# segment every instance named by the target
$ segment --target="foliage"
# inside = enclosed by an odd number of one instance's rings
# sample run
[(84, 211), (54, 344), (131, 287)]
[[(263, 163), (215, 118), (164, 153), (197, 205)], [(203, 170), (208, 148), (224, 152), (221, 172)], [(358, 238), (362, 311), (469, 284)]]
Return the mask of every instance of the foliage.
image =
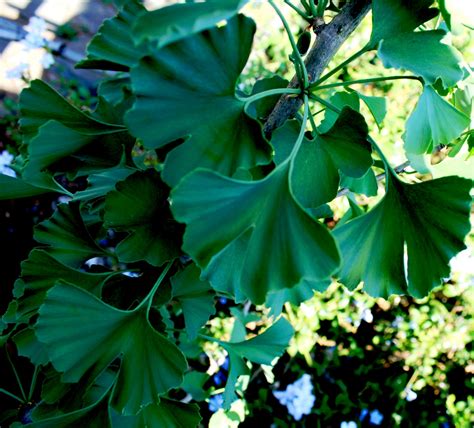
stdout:
[[(407, 342), (393, 325), (402, 297), (385, 318), (385, 302), (338, 287), (300, 307), (300, 321), (292, 315), (291, 304), (298, 305), (337, 279), (352, 290), (363, 280), (365, 291), (376, 298), (408, 293), (416, 297), (426, 296), (449, 275), (449, 260), (465, 248), (464, 239), (470, 229), (471, 179), (454, 176), (433, 179), (416, 173), (430, 169), (423, 161), (438, 154), (441, 144), (455, 157), (472, 150), (470, 70), (445, 39), (446, 31), (437, 25), (438, 10), (427, 0), (412, 8), (404, 1), (374, 0), (371, 34), (363, 48), (324, 75), (310, 81), (303, 59), (312, 34), (304, 30), (297, 44), (286, 19), (273, 0), (269, 2), (283, 22), (292, 48), (288, 64), (276, 66), (281, 75), (260, 69), (265, 78), (255, 83), (260, 60), (251, 56), (257, 24), (239, 11), (248, 1), (234, 0), (178, 3), (149, 13), (138, 0), (118, 1), (118, 16), (105, 21), (88, 47), (87, 58), (77, 66), (118, 72), (101, 80), (94, 109), (80, 108), (42, 81), (32, 81), (20, 96), (22, 144), (15, 148), (14, 177), (0, 175), (0, 200), (54, 193), (63, 197), (52, 216), (35, 227), (34, 237), (38, 244), (30, 253), (13, 288), (13, 297), (0, 323), (2, 358), (11, 364), (20, 391), (0, 386), (10, 408), (0, 414), (0, 423), (39, 426), (197, 426), (208, 411), (188, 402), (208, 400), (216, 412), (209, 424), (222, 427), (226, 421), (250, 423), (271, 418), (277, 401), (262, 386), (262, 376), (272, 384), (275, 373), (291, 373), (288, 384), (300, 378), (305, 363), (318, 379), (315, 408), (306, 418), (323, 426), (335, 423), (338, 412), (354, 420), (361, 406), (369, 410), (373, 399), (389, 396), (384, 414), (397, 420), (403, 412), (399, 398), (415, 389), (430, 398), (434, 368), (445, 351), (430, 340), (428, 314), (446, 317), (453, 315), (444, 306), (410, 314), (419, 327)], [(357, 84), (386, 84), (405, 79), (422, 86), (423, 93), (406, 125), (405, 150), (415, 169), (393, 167), (389, 154), (370, 136), (382, 129), (389, 111), (382, 95)], [(316, 27), (322, 18), (339, 14), (339, 2), (303, 1), (292, 8), (301, 29)], [(403, 73), (350, 80), (343, 68), (376, 52), (385, 68), (404, 69)], [(280, 95), (302, 100), (302, 111), (271, 134), (262, 130)], [(343, 382), (333, 380), (332, 372), (353, 367), (368, 383), (351, 393)], [(222, 356), (217, 372), (226, 375), (210, 387), (202, 350)], [(437, 383), (451, 416), (462, 421), (465, 413), (450, 391)], [(391, 372), (383, 384), (370, 370), (388, 361)], [(359, 203), (377, 194), (377, 177), (385, 180), (385, 190), (369, 208)], [(370, 323), (370, 309), (381, 315), (375, 331), (356, 334)], [(366, 319), (354, 329), (344, 317), (357, 313)], [(433, 352), (413, 352), (411, 339), (419, 340)], [(294, 67), (299, 87), (287, 87), (287, 78)], [(297, 330), (288, 354), (281, 358), (294, 332), (287, 317)], [(11, 360), (14, 354), (24, 369), (20, 376)], [(284, 426), (290, 422), (278, 413), (274, 423)], [(233, 315), (231, 330), (220, 317)], [(279, 58), (283, 49), (272, 45), (273, 56)], [(341, 197), (346, 198), (350, 208), (342, 213)], [(410, 352), (402, 367), (398, 353)], [(245, 406), (244, 390), (254, 405)], [(341, 79), (327, 83), (339, 70)], [(216, 331), (216, 323), (223, 322), (223, 331)], [(372, 361), (366, 368), (359, 363), (365, 359)], [(26, 375), (31, 388), (23, 390)]]

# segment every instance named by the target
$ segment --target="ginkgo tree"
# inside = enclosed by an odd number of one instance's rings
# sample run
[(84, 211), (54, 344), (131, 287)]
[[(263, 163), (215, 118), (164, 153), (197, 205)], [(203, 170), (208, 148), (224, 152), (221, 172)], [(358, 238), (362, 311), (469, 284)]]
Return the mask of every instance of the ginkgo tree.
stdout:
[[(353, 85), (407, 79), (420, 83), (423, 92), (406, 123), (404, 150), (414, 169), (427, 173), (429, 156), (442, 146), (456, 154), (464, 144), (472, 151), (471, 109), (472, 71), (447, 38), (453, 18), (445, 1), (420, 0), (268, 1), (282, 22), (291, 46), (288, 59), (295, 72), (291, 82), (277, 75), (257, 81), (250, 92), (236, 86), (252, 51), (257, 24), (244, 13), (248, 0), (218, 0), (178, 2), (149, 12), (138, 0), (116, 0), (118, 15), (105, 21), (87, 47), (87, 56), (77, 67), (109, 71), (98, 85), (98, 103), (92, 111), (78, 109), (46, 83), (36, 79), (20, 94), (22, 145), (13, 165), (17, 177), (0, 175), (0, 199), (20, 198), (54, 192), (67, 198), (49, 219), (36, 226), (34, 237), (38, 245), (21, 265), (21, 275), (13, 287), (13, 298), (1, 322), (1, 343), (15, 343), (19, 354), (29, 358), (35, 367), (29, 395), (19, 397), (7, 390), (0, 390), (29, 410), (11, 426), (29, 422), (34, 427), (191, 427), (200, 424), (199, 406), (183, 399), (184, 380), (192, 371), (193, 349), (210, 340), (227, 351), (231, 363), (223, 403), (228, 408), (237, 397), (236, 382), (255, 364), (270, 364), (283, 353), (294, 331), (281, 313), (284, 302), (300, 303), (336, 280), (352, 289), (361, 283), (369, 295), (408, 294), (422, 298), (449, 276), (449, 260), (465, 248), (464, 239), (469, 230), (472, 180), (455, 176), (433, 179), (426, 175), (416, 184), (404, 177), (407, 162), (401, 168), (394, 165), (371, 135), (371, 126), (384, 127), (385, 100), (352, 90)], [(215, 312), (216, 298), (269, 307), (273, 324), (252, 338), (239, 329), (228, 342), (207, 335), (205, 324)], [(345, 66), (370, 52), (376, 52), (385, 67), (402, 70), (402, 74), (348, 81), (334, 79)], [(327, 66), (340, 47), (372, 8), (372, 33), (364, 47), (331, 70)], [(330, 202), (347, 197), (351, 207), (334, 229), (322, 222)], [(380, 179), (385, 183), (385, 196), (367, 212), (357, 206), (357, 195), (375, 196)], [(298, 14), (302, 27), (291, 28), (284, 13)], [(112, 249), (101, 244), (101, 240), (112, 233), (116, 242)], [(143, 162), (138, 154), (145, 150), (155, 161)], [(184, 328), (174, 321), (175, 313), (183, 314)], [(108, 262), (93, 265), (97, 257)]]

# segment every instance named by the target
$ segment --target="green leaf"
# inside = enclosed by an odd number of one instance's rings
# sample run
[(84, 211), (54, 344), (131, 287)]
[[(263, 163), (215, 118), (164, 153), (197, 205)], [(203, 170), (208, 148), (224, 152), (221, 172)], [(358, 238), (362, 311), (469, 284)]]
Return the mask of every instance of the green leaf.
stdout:
[[(262, 98), (250, 104), (247, 108), (246, 112), (253, 117), (257, 119), (264, 119), (268, 117), (282, 95), (275, 95)], [(288, 87), (289, 81), (277, 75), (271, 76), (273, 77), (258, 80), (252, 89), (252, 95), (274, 89)]]
[(142, 407), (159, 401), (159, 395), (180, 385), (187, 365), (184, 357), (176, 346), (152, 327), (148, 320), (145, 308), (142, 304), (132, 311), (121, 311), (104, 303), (88, 292), (77, 287), (58, 284), (48, 292), (44, 305), (40, 308), (38, 321), (35, 327), (36, 334), (40, 341), (48, 345), (49, 358), (55, 369), (63, 373), (63, 382), (77, 382), (86, 374), (99, 374), (111, 364), (116, 358), (121, 357), (120, 369), (114, 389), (112, 401), (114, 408), (125, 414), (136, 414)]
[(374, 0), (372, 3), (372, 32), (369, 44), (374, 49), (380, 40), (399, 35), (401, 33), (410, 32), (425, 22), (437, 16), (438, 10), (434, 8), (430, 8), (434, 0), (418, 0), (414, 2), (409, 0)]
[[(82, 428), (86, 427), (91, 428), (107, 428), (111, 427), (108, 402), (110, 395), (108, 390), (105, 395), (97, 402), (86, 407), (72, 412), (36, 421), (27, 425), (28, 427), (35, 428)], [(26, 426), (16, 421), (12, 426), (12, 428), (20, 428)]]
[(109, 132), (116, 132), (124, 127), (121, 126), (105, 123), (93, 118), (72, 105), (56, 91), (41, 80), (32, 80), (29, 87), (22, 91), (20, 97), (20, 111), (21, 115), (20, 122), (21, 129), (24, 140), (28, 142), (36, 135), (40, 127), (50, 121), (54, 120), (76, 131), (85, 135), (92, 135), (103, 134)]
[(268, 291), (294, 287), (303, 278), (310, 280), (318, 280), (328, 278), (338, 266), (338, 251), (330, 234), (321, 224), (311, 218), (296, 201), (290, 189), (290, 162), (286, 161), (280, 165), (268, 176), (263, 180), (251, 182), (233, 180), (210, 171), (200, 170), (189, 175), (172, 191), (172, 209), (176, 219), (187, 224), (184, 240), (183, 248), (203, 270), (203, 277), (207, 278), (207, 269), (214, 256), (213, 268), (222, 263), (226, 265), (227, 250), (237, 240), (247, 233), (244, 247), (240, 248), (241, 259), (236, 262), (239, 271), (231, 274), (240, 276), (240, 286), (244, 294), (256, 303), (263, 303)]
[(45, 250), (57, 260), (66, 265), (78, 268), (82, 266), (84, 262), (93, 257), (107, 255), (104, 250), (97, 245), (91, 236), (87, 228), (81, 215), (79, 205), (72, 203), (67, 204), (60, 204), (53, 216), (49, 219), (39, 224), (35, 227), (34, 238), (36, 241), (47, 246)]
[(136, 46), (131, 34), (132, 27), (136, 21), (137, 16), (146, 11), (140, 1), (136, 0), (129, 0), (124, 3), (124, 7), (120, 11), (116, 17), (105, 20), (100, 27), (97, 34), (92, 38), (87, 47), (87, 58), (76, 64), (76, 68), (93, 69), (120, 71), (128, 71), (130, 67), (136, 64), (147, 51), (147, 45), (143, 43), (138, 46)]
[(36, 187), (24, 181), (20, 178), (16, 178), (6, 175), (0, 174), (0, 200), (5, 200), (28, 197), (48, 193), (50, 190), (43, 188)]
[(151, 39), (160, 48), (171, 43), (187, 38), (194, 34), (213, 27), (221, 21), (228, 20), (233, 16), (237, 14), (238, 10), (246, 4), (249, 0), (221, 0), (196, 3), (173, 4), (173, 5), (155, 10), (141, 15), (137, 20), (134, 28), (133, 35), (136, 41), (141, 42), (147, 39)]
[(428, 153), (440, 145), (447, 145), (460, 135), (465, 128), (470, 125), (470, 119), (441, 97), (436, 92), (431, 86), (425, 86), (423, 93), (420, 98), (416, 107), (407, 121), (406, 126), (406, 132), (404, 136), (405, 142), (405, 148), (407, 152), (418, 154)]
[(184, 315), (187, 333), (192, 340), (196, 338), (200, 329), (208, 320), (211, 315), (215, 313), (214, 293), (209, 283), (200, 279), (201, 270), (193, 264), (181, 271), (171, 278), (172, 290), (172, 296), (180, 302)]
[(253, 20), (239, 15), (222, 27), (203, 32), (161, 49), (152, 56), (146, 57), (131, 72), (133, 91), (138, 100), (126, 116), (126, 121), (132, 133), (143, 140), (144, 145), (150, 148), (159, 148), (179, 138), (191, 135), (188, 140), (168, 153), (163, 172), (163, 180), (173, 186), (187, 173), (200, 166), (210, 168), (230, 176), (239, 168), (251, 168), (257, 164), (268, 163), (270, 150), (262, 135), (261, 126), (244, 112), (245, 102), (235, 97), (235, 84), (248, 58), (251, 48), (255, 27)]
[(46, 365), (49, 361), (48, 355), (47, 348), (43, 343), (39, 342), (32, 328), (27, 328), (13, 335), (13, 340), (16, 346), (18, 351), (18, 355), (28, 357), (34, 365)]
[(181, 237), (181, 226), (173, 221), (167, 200), (168, 196), (168, 189), (161, 181), (159, 174), (153, 170), (135, 173), (116, 185), (116, 190), (109, 193), (106, 198), (105, 205), (104, 226), (129, 233), (128, 237), (121, 241), (116, 248), (116, 253), (120, 260), (126, 262), (133, 262), (141, 260), (145, 260), (153, 266), (158, 266), (180, 255)]
[[(341, 110), (345, 107), (349, 107), (353, 110), (360, 112), (360, 97), (356, 91), (340, 91), (334, 93), (329, 100), (331, 104)], [(321, 123), (318, 129), (322, 134), (328, 131), (333, 127), (337, 120), (340, 115), (334, 111), (330, 109), (326, 109), (324, 119)]]
[(353, 192), (360, 194), (364, 194), (367, 196), (376, 196), (378, 189), (377, 179), (372, 169), (369, 169), (365, 175), (359, 178), (353, 178), (348, 176), (342, 175), (341, 176), (340, 188), (347, 188)]
[[(367, 213), (335, 229), (334, 234), (338, 241), (343, 255), (343, 265), (340, 273), (341, 281), (350, 288), (356, 287), (360, 281), (364, 281), (364, 288), (370, 295), (386, 297), (392, 294), (404, 294), (408, 292), (415, 297), (423, 297), (449, 275), (449, 260), (465, 247), (463, 240), (470, 229), (469, 219), (471, 199), (469, 194), (473, 181), (455, 177), (448, 177), (412, 185), (401, 182), (393, 173), (387, 176), (388, 184), (386, 196), (377, 206)], [(406, 269), (404, 250), (405, 245), (407, 254)]]
[(125, 75), (118, 75), (118, 77), (114, 77), (107, 79), (101, 81), (98, 88), (98, 93), (108, 102), (115, 106), (115, 105), (120, 104), (123, 100), (125, 92), (131, 90), (130, 86), (131, 84), (129, 76)]
[[(312, 140), (305, 138), (301, 147), (294, 161), (291, 178), (291, 186), (297, 200), (305, 207), (317, 207), (335, 198), (339, 185), (339, 170), (347, 176), (360, 178), (365, 175), (372, 164), (370, 144), (367, 142), (368, 128), (362, 115), (348, 107), (344, 107), (340, 115), (332, 127), (326, 132), (318, 135)], [(273, 133), (272, 142), (276, 150), (275, 163), (279, 164), (290, 155), (294, 142), (297, 138), (301, 126), (297, 120), (287, 121), (283, 127), (278, 129)]]
[(365, 94), (358, 93), (359, 98), (366, 104), (373, 117), (378, 127), (380, 128), (383, 121), (386, 115), (387, 111), (387, 103), (385, 97), (369, 96), (363, 95)]
[(434, 84), (437, 79), (442, 79), (444, 87), (452, 87), (463, 78), (463, 72), (460, 65), (462, 58), (458, 52), (450, 46), (441, 42), (442, 38), (445, 36), (445, 32), (440, 30), (435, 30), (431, 31), (423, 31), (411, 33), (402, 33), (385, 40), (381, 42), (378, 53), (385, 67), (390, 68), (406, 69), (423, 78), (427, 84)]
[(199, 407), (195, 404), (187, 404), (174, 400), (162, 398), (159, 404), (152, 404), (142, 409), (138, 415), (134, 416), (124, 416), (113, 414), (113, 428), (141, 428), (145, 427), (182, 428), (197, 428), (201, 419), (199, 412)]
[(293, 336), (294, 330), (286, 319), (282, 318), (262, 333), (251, 339), (238, 342), (225, 342), (219, 341), (219, 344), (225, 348), (229, 354), (229, 374), (224, 394), (224, 407), (228, 408), (235, 399), (235, 386), (239, 377), (247, 373), (248, 369), (243, 359), (244, 358), (256, 363), (270, 365), (274, 359), (282, 355), (288, 345), (290, 340)]
[(24, 322), (34, 316), (44, 300), (47, 291), (53, 286), (55, 281), (61, 280), (67, 282), (73, 283), (99, 297), (101, 293), (102, 286), (109, 277), (118, 273), (117, 272), (89, 273), (74, 269), (58, 261), (45, 251), (40, 249), (33, 249), (29, 255), (28, 259), (21, 263), (21, 278), (23, 282), (23, 289), (20, 294), (16, 293), (18, 300), (18, 307), (16, 313), (18, 321)]

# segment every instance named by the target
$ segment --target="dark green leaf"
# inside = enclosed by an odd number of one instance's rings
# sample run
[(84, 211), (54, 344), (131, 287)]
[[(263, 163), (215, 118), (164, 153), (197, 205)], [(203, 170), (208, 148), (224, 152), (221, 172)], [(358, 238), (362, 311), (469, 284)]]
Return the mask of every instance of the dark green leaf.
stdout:
[[(43, 188), (36, 187), (24, 181), (20, 178), (16, 178), (6, 175), (0, 174), (0, 200), (4, 200), (20, 198), (28, 197), (43, 194), (49, 192), (50, 190)], [(60, 189), (58, 186), (58, 191)]]
[(460, 135), (465, 128), (469, 126), (470, 122), (470, 118), (466, 116), (437, 94), (435, 90), (430, 86), (425, 86), (424, 90), (415, 109), (406, 123), (405, 146), (407, 152), (418, 154), (429, 153), (435, 148), (440, 145), (447, 145)]
[(143, 43), (138, 46), (136, 46), (131, 34), (132, 27), (136, 21), (137, 16), (146, 11), (139, 0), (129, 0), (124, 3), (124, 7), (120, 11), (116, 17), (105, 20), (94, 37), (87, 46), (87, 57), (76, 65), (76, 68), (95, 69), (119, 71), (128, 71), (130, 67), (136, 64), (146, 52), (146, 44)]
[(105, 226), (118, 230), (130, 231), (129, 236), (119, 243), (116, 249), (116, 253), (120, 260), (126, 262), (133, 262), (141, 260), (145, 260), (154, 266), (158, 266), (180, 255), (181, 235), (181, 226), (173, 221), (169, 208), (167, 187), (162, 183), (158, 173), (152, 169), (146, 172), (137, 172), (116, 185), (116, 190), (109, 193), (106, 198), (104, 222)]
[[(248, 114), (255, 118), (260, 119), (268, 117), (275, 106), (281, 95), (275, 95), (262, 98), (250, 104), (246, 110)], [(286, 88), (289, 83), (287, 80), (277, 75), (263, 79), (257, 81), (252, 89), (252, 95), (273, 89), (282, 88)]]
[(364, 194), (367, 196), (376, 196), (378, 188), (377, 179), (372, 169), (369, 169), (363, 177), (359, 178), (353, 178), (348, 176), (342, 175), (341, 178), (340, 188), (347, 188), (353, 192), (360, 194)]
[(55, 369), (63, 373), (63, 382), (77, 382), (86, 374), (99, 374), (121, 355), (121, 364), (113, 394), (113, 404), (116, 409), (124, 414), (136, 414), (143, 406), (158, 402), (160, 395), (181, 384), (187, 361), (177, 347), (153, 328), (147, 319), (145, 306), (141, 305), (131, 312), (118, 310), (104, 303), (88, 292), (76, 287), (58, 284), (48, 292), (45, 302), (39, 312), (40, 316), (35, 327), (36, 334), (40, 341), (48, 345), (49, 358)]
[(315, 281), (329, 277), (338, 265), (338, 251), (330, 234), (323, 226), (309, 216), (295, 200), (291, 191), (289, 178), (290, 162), (286, 161), (280, 165), (268, 176), (263, 180), (252, 182), (233, 180), (209, 171), (198, 171), (191, 174), (181, 181), (172, 194), (172, 209), (177, 220), (187, 224), (183, 248), (197, 263), (203, 270), (204, 278), (211, 263), (215, 270), (222, 262), (226, 267), (228, 247), (244, 235), (248, 239), (239, 250), (242, 258), (236, 262), (240, 270), (230, 274), (234, 277), (239, 275), (242, 292), (256, 303), (264, 303), (267, 291), (293, 287), (303, 278)]
[(192, 264), (174, 276), (171, 280), (173, 297), (180, 302), (184, 315), (187, 333), (191, 339), (195, 339), (200, 329), (208, 320), (211, 315), (215, 313), (214, 293), (209, 283), (200, 279), (201, 271), (196, 265)]
[(147, 39), (152, 39), (160, 47), (173, 43), (214, 26), (221, 21), (228, 20), (233, 16), (237, 14), (238, 10), (246, 4), (249, 0), (220, 0), (218, 1), (210, 1), (195, 3), (179, 3), (144, 14), (137, 19), (133, 34), (136, 41), (141, 42)]
[(46, 365), (49, 361), (47, 349), (44, 343), (39, 342), (32, 328), (27, 328), (14, 335), (13, 340), (14, 341), (20, 356), (28, 357), (34, 365)]
[[(469, 194), (473, 181), (455, 177), (449, 177), (411, 185), (402, 182), (390, 172), (386, 196), (376, 207), (367, 213), (335, 229), (334, 234), (338, 241), (343, 255), (343, 264), (340, 276), (343, 283), (351, 288), (356, 287), (360, 281), (364, 281), (364, 288), (371, 295), (386, 297), (392, 294), (410, 294), (417, 297), (425, 296), (434, 287), (440, 284), (443, 278), (449, 277), (449, 260), (465, 247), (463, 240), (470, 229), (469, 219), (471, 199)], [(405, 268), (405, 245), (407, 254), (407, 263)]]
[(434, 84), (437, 79), (441, 79), (445, 87), (452, 87), (463, 78), (463, 72), (460, 65), (462, 58), (458, 52), (450, 46), (441, 42), (442, 39), (445, 35), (444, 31), (438, 30), (431, 31), (423, 31), (411, 33), (403, 33), (385, 40), (381, 42), (378, 53), (383, 62), (385, 67), (390, 67), (408, 70), (419, 76), (423, 77), (427, 84)]
[(230, 176), (239, 168), (249, 168), (269, 161), (269, 148), (262, 136), (260, 125), (244, 113), (244, 102), (235, 97), (235, 83), (248, 58), (255, 30), (255, 23), (247, 17), (239, 16), (229, 21), (225, 26), (207, 31), (173, 44), (142, 60), (138, 66), (132, 69), (132, 87), (137, 99), (133, 109), (126, 115), (126, 121), (133, 134), (142, 139), (145, 146), (152, 148), (159, 148), (179, 138), (192, 135), (187, 141), (174, 149), (167, 155), (163, 175), (164, 181), (173, 186), (187, 173), (200, 166), (210, 168)]
[(430, 7), (433, 3), (433, 0), (419, 0), (415, 1), (407, 0), (374, 0), (372, 6), (372, 32), (369, 44), (372, 48), (376, 48), (377, 44), (380, 40), (399, 35), (401, 33), (410, 32), (425, 22), (433, 18), (438, 14), (438, 10)]

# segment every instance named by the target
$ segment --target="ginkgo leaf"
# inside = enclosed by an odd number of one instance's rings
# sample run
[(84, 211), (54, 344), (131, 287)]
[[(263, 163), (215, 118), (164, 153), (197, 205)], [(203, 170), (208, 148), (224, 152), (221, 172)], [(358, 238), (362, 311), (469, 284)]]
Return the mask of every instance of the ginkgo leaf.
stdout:
[(227, 20), (236, 14), (249, 0), (220, 0), (195, 3), (180, 3), (161, 8), (141, 15), (136, 21), (133, 33), (135, 40), (139, 42), (149, 39), (156, 43), (159, 48), (210, 28), (222, 21)]
[(388, 183), (386, 195), (378, 205), (366, 214), (358, 217), (333, 231), (340, 246), (343, 257), (343, 264), (340, 273), (341, 281), (350, 288), (356, 287), (360, 281), (364, 281), (364, 288), (370, 295), (386, 297), (392, 294), (404, 294), (408, 292), (415, 297), (422, 297), (449, 276), (449, 260), (465, 247), (463, 240), (470, 229), (469, 219), (471, 199), (469, 194), (473, 181), (455, 177), (448, 177), (411, 185), (402, 182), (391, 172), (387, 177)]
[(458, 52), (452, 47), (441, 42), (446, 33), (441, 30), (435, 30), (431, 31), (422, 31), (410, 33), (402, 33), (382, 41), (379, 48), (378, 53), (385, 67), (389, 67), (408, 70), (423, 78), (427, 84), (433, 84), (439, 79), (441, 79), (445, 87), (452, 87), (463, 78), (463, 72), (460, 65), (462, 58)]
[[(327, 131), (318, 135), (312, 140), (305, 138), (301, 147), (294, 161), (295, 162), (291, 177), (292, 189), (298, 201), (305, 207), (317, 207), (332, 200), (336, 196), (340, 179), (339, 170), (347, 176), (360, 178), (365, 175), (372, 164), (371, 151), (370, 145), (367, 141), (368, 129), (363, 116), (348, 107), (344, 107), (340, 115), (332, 127)], [(278, 165), (288, 157), (297, 138), (301, 126), (297, 120), (291, 120), (274, 132), (271, 141), (276, 150), (275, 161)]]
[(48, 345), (49, 358), (55, 369), (63, 373), (63, 382), (78, 382), (84, 375), (94, 373), (98, 375), (117, 358), (121, 357), (121, 363), (112, 398), (113, 407), (124, 414), (136, 414), (142, 407), (159, 401), (159, 396), (170, 389), (180, 385), (187, 365), (184, 357), (177, 347), (164, 336), (156, 331), (147, 320), (146, 308), (142, 305), (131, 311), (121, 311), (104, 303), (88, 292), (75, 286), (56, 284), (47, 294), (46, 300), (39, 310), (39, 316), (35, 329), (38, 339)]
[(246, 373), (248, 369), (244, 361), (244, 359), (260, 364), (271, 365), (274, 359), (282, 355), (289, 343), (293, 335), (294, 331), (289, 322), (282, 317), (278, 321), (262, 333), (248, 340), (237, 342), (217, 342), (228, 351), (230, 360), (229, 365), (229, 375), (224, 394), (224, 407), (229, 407), (236, 397), (235, 392), (235, 385), (239, 377)]
[(105, 20), (99, 28), (97, 33), (92, 39), (87, 46), (87, 58), (76, 64), (76, 68), (109, 70), (118, 71), (128, 71), (131, 66), (135, 65), (146, 52), (147, 48), (145, 43), (136, 46), (131, 34), (131, 30), (136, 20), (137, 16), (146, 11), (146, 10), (139, 0), (127, 0), (120, 11), (115, 17)]
[(372, 5), (372, 32), (369, 46), (375, 48), (380, 40), (389, 38), (405, 32), (410, 32), (425, 22), (433, 18), (438, 14), (438, 10), (430, 7), (433, 3), (433, 0), (419, 0), (414, 2), (407, 0), (373, 0)]
[(34, 232), (34, 239), (38, 242), (47, 246), (45, 250), (57, 260), (66, 265), (73, 267), (80, 268), (85, 261), (93, 257), (106, 255), (105, 251), (99, 247), (91, 236), (87, 228), (81, 215), (79, 205), (74, 203), (60, 204), (53, 216), (49, 219), (37, 225)]
[(383, 121), (386, 115), (387, 111), (387, 103), (385, 97), (369, 96), (359, 93), (357, 93), (360, 99), (366, 104), (376, 123), (379, 128), (380, 128)]
[(172, 193), (172, 210), (177, 220), (186, 223), (183, 248), (203, 270), (204, 277), (213, 257), (214, 269), (217, 264), (226, 263), (226, 249), (250, 229), (251, 231), (246, 246), (241, 252), (243, 258), (238, 264), (242, 266), (240, 273), (233, 273), (240, 276), (242, 292), (256, 303), (263, 303), (268, 291), (294, 287), (303, 278), (310, 280), (319, 280), (330, 276), (338, 266), (339, 260), (338, 251), (332, 237), (325, 227), (313, 219), (296, 201), (290, 188), (290, 161), (285, 161), (263, 180), (251, 182), (234, 180), (210, 171), (200, 170), (190, 174), (182, 180)]
[(369, 169), (365, 175), (359, 178), (354, 178), (347, 176), (341, 175), (340, 188), (347, 188), (355, 193), (364, 194), (367, 196), (376, 196), (378, 189), (377, 179), (372, 169)]
[(31, 362), (35, 365), (46, 365), (49, 361), (48, 355), (47, 348), (44, 343), (39, 342), (32, 328), (27, 328), (13, 335), (13, 340), (17, 348), (19, 355), (29, 358)]
[(158, 404), (151, 404), (141, 410), (139, 414), (134, 416), (125, 416), (112, 414), (113, 428), (140, 428), (147, 427), (151, 428), (155, 427), (172, 428), (197, 428), (201, 419), (199, 412), (199, 407), (195, 404), (188, 404), (166, 398), (162, 398)]
[(172, 296), (180, 302), (184, 315), (187, 333), (192, 340), (196, 338), (201, 327), (207, 322), (209, 318), (215, 311), (214, 293), (209, 283), (200, 279), (201, 270), (193, 263), (181, 271), (171, 278), (172, 290)]
[(87, 290), (96, 296), (100, 296), (102, 286), (107, 279), (118, 272), (89, 273), (74, 269), (58, 261), (45, 251), (40, 249), (33, 249), (29, 255), (28, 259), (21, 263), (21, 277), (23, 284), (21, 294), (17, 294), (18, 307), (16, 312), (16, 316), (19, 321), (24, 322), (36, 313), (40, 306), (43, 302), (47, 291), (54, 285), (54, 282), (60, 280), (73, 283)]
[(174, 222), (169, 209), (169, 204), (167, 200), (169, 190), (162, 182), (158, 173), (152, 169), (145, 172), (137, 172), (117, 184), (116, 189), (106, 196), (104, 222), (105, 226), (122, 231), (128, 231), (129, 235), (116, 246), (116, 253), (121, 261), (130, 262), (145, 260), (154, 266), (158, 266), (180, 255), (181, 237), (181, 225)]
[(407, 121), (406, 126), (406, 132), (404, 136), (406, 152), (421, 154), (430, 152), (439, 145), (447, 145), (460, 135), (464, 129), (468, 127), (470, 123), (470, 118), (466, 116), (436, 93), (433, 87), (426, 85), (416, 107)]
[(20, 123), (22, 134), (25, 141), (28, 142), (36, 135), (40, 127), (50, 121), (54, 120), (61, 124), (85, 135), (92, 135), (103, 134), (123, 129), (123, 127), (117, 125), (105, 123), (92, 117), (69, 103), (68, 101), (46, 83), (40, 80), (32, 80), (29, 87), (23, 90), (20, 95), (20, 110), (21, 114)]
[[(34, 186), (24, 181), (20, 178), (16, 178), (6, 175), (0, 174), (0, 200), (7, 200), (27, 197), (34, 196), (46, 193), (50, 191), (49, 189), (42, 188)], [(59, 186), (58, 189), (59, 192)]]
[(269, 162), (270, 148), (263, 138), (260, 124), (246, 114), (244, 110), (245, 102), (235, 97), (236, 82), (248, 58), (256, 26), (252, 20), (243, 16), (239, 16), (228, 21), (227, 25), (198, 34), (166, 47), (143, 59), (131, 72), (133, 93), (137, 96), (134, 106), (126, 115), (126, 122), (134, 135), (141, 139), (146, 147), (158, 148), (182, 137), (191, 136), (167, 155), (163, 173), (163, 180), (173, 186), (187, 173), (198, 167), (207, 167), (230, 176), (239, 168), (247, 168)]

